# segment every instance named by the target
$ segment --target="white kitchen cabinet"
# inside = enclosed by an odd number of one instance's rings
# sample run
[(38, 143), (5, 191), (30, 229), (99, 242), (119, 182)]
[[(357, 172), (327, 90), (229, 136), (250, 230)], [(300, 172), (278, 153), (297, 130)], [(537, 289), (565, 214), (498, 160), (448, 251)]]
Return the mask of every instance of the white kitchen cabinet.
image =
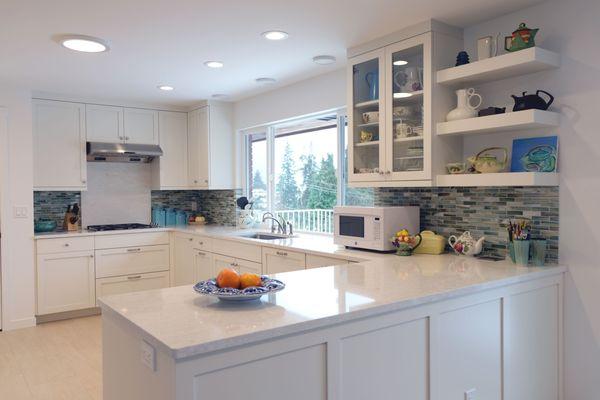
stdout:
[(97, 297), (101, 297), (110, 295), (165, 288), (169, 287), (169, 273), (165, 271), (166, 272), (160, 272), (140, 274), (135, 274), (124, 276), (112, 277), (97, 279), (96, 282), (96, 293)]
[(87, 104), (86, 105), (86, 127), (87, 141), (94, 142), (104, 142), (113, 143), (125, 141), (124, 128), (124, 107)]
[(170, 263), (168, 245), (155, 245), (153, 246), (147, 246), (129, 247), (110, 249), (100, 249), (95, 250), (96, 260), (96, 277), (100, 278), (152, 272), (168, 271)]
[(211, 253), (205, 252), (198, 249), (193, 249), (193, 274), (192, 285), (200, 281), (210, 279), (216, 277), (217, 271), (215, 271), (214, 262), (214, 255)]
[(71, 252), (47, 254), (38, 254), (37, 259), (37, 315), (41, 315), (90, 308), (95, 306), (95, 288), (94, 255), (92, 250)]
[(194, 283), (196, 277), (194, 265), (195, 261), (194, 259), (195, 255), (194, 246), (194, 238), (190, 235), (186, 235), (174, 234), (173, 239), (173, 261), (172, 286), (178, 286), (185, 285)]
[(263, 247), (262, 254), (263, 261), (262, 263), (266, 274), (272, 274), (291, 271), (302, 270), (306, 268), (306, 261), (304, 253), (290, 251)]
[(132, 108), (124, 108), (124, 135), (126, 143), (145, 144), (159, 144), (159, 112), (155, 110)]
[(240, 259), (243, 259), (259, 263), (262, 263), (262, 255), (261, 246), (256, 244), (246, 243), (235, 240), (217, 239), (213, 239), (212, 244), (212, 252)]
[(312, 254), (306, 254), (306, 268), (315, 268), (327, 266), (331, 266), (347, 264), (350, 262), (346, 259), (338, 258), (316, 255)]
[(171, 189), (183, 189), (187, 188), (189, 183), (188, 174), (188, 118), (186, 113), (161, 111), (158, 116), (159, 130), (159, 144), (163, 152), (163, 156), (159, 157), (153, 161), (153, 187), (160, 190)]
[(188, 115), (188, 154), (189, 188), (232, 189), (234, 185), (234, 130), (232, 124), (232, 109), (230, 104), (212, 102), (207, 105), (192, 111)]
[(34, 183), (34, 190), (85, 190), (87, 177), (85, 114), (85, 105), (77, 103), (43, 100), (33, 100), (33, 109)]
[(262, 274), (262, 266), (260, 263), (217, 254), (214, 254), (213, 258), (214, 262), (214, 270), (216, 274), (223, 269), (227, 268), (231, 268), (235, 269), (239, 273), (249, 273)]

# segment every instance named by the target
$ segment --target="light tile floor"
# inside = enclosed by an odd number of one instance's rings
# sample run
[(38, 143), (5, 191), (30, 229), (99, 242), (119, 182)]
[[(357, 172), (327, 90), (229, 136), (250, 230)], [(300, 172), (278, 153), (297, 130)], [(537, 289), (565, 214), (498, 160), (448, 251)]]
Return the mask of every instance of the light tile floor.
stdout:
[(95, 316), (43, 324), (30, 328), (0, 333), (0, 399), (19, 400), (23, 399), (40, 400), (89, 400), (102, 399), (101, 373), (102, 369), (101, 342), (101, 316)]

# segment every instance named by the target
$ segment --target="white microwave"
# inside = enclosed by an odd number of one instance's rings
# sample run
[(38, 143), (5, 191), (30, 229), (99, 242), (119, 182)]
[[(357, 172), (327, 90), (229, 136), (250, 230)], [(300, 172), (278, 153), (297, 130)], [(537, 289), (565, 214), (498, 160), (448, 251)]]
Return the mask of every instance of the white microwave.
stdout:
[(420, 233), (420, 208), (416, 206), (384, 207), (365, 207), (339, 206), (334, 208), (334, 243), (350, 247), (380, 251), (388, 251), (395, 250), (390, 240), (398, 230), (406, 229), (412, 234)]

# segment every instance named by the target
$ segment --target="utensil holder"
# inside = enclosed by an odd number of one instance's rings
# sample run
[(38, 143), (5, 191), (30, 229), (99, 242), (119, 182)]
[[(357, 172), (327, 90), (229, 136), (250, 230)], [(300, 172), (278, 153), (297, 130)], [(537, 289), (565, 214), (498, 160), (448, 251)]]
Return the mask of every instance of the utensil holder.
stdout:
[(536, 266), (543, 266), (545, 263), (547, 245), (547, 241), (544, 239), (531, 239), (531, 256), (532, 264)]
[(508, 243), (508, 247), (509, 255), (510, 258), (513, 263), (516, 263), (514, 245), (514, 241), (513, 243), (512, 241)]
[(524, 266), (528, 266), (530, 247), (530, 240), (514, 240), (513, 242), (515, 257), (515, 262), (517, 265)]

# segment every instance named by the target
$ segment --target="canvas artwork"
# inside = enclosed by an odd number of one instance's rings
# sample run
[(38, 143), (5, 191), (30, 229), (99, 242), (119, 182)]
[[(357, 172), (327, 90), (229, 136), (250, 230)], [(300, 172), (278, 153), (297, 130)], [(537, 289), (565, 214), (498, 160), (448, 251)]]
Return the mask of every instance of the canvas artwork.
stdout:
[(558, 152), (558, 136), (547, 136), (545, 137), (540, 137), (517, 139), (513, 139), (512, 152), (511, 172), (556, 172), (557, 168)]

